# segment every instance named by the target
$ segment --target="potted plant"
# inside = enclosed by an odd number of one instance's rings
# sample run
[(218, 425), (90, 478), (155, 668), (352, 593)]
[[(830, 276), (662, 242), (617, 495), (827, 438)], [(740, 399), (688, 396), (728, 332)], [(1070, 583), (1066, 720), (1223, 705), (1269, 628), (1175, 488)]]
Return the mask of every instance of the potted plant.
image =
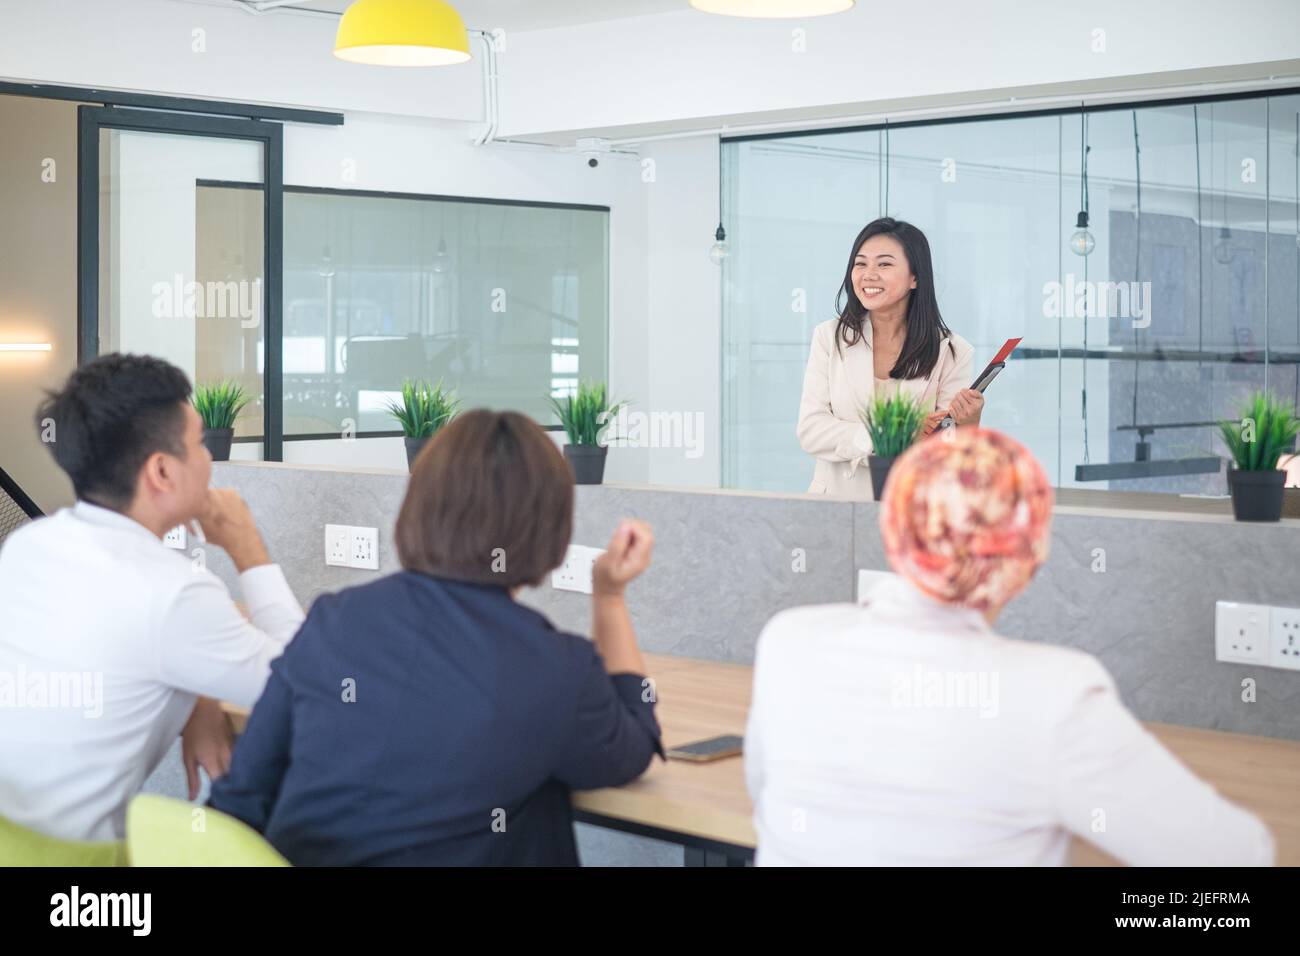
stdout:
[(1241, 521), (1278, 521), (1281, 515), (1286, 471), (1277, 467), (1281, 457), (1292, 451), (1300, 423), (1296, 420), (1294, 408), (1265, 392), (1255, 392), (1244, 407), (1241, 422), (1220, 421), (1219, 426), (1223, 440), (1231, 455), (1228, 467), (1228, 482), (1235, 519)]
[(203, 443), (210, 453), (214, 461), (229, 461), (235, 423), (241, 411), (251, 400), (242, 385), (232, 380), (224, 380), (214, 384), (196, 384), (192, 402), (203, 423)]
[(402, 428), (409, 471), (412, 467), (420, 452), (431, 437), (452, 419), (459, 410), (460, 403), (451, 390), (445, 389), (441, 381), (435, 386), (425, 381), (408, 381), (403, 382), (400, 402), (390, 401), (388, 407), (390, 414), (398, 421)]
[(603, 428), (627, 403), (622, 401), (609, 404), (605, 383), (580, 382), (574, 395), (561, 399), (551, 398), (551, 403), (568, 438), (563, 451), (573, 471), (576, 484), (601, 484), (608, 448), (601, 441)]
[(912, 444), (926, 417), (926, 412), (920, 403), (908, 394), (900, 392), (890, 397), (876, 396), (862, 410), (860, 416), (871, 440), (872, 452), (868, 457), (874, 497), (878, 502), (881, 498), (888, 474), (896, 458)]

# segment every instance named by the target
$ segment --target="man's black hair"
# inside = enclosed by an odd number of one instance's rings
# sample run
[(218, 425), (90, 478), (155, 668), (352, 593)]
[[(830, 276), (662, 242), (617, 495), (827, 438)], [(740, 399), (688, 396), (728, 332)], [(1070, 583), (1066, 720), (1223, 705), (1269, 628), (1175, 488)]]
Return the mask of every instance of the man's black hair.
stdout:
[[(155, 357), (114, 353), (99, 357), (75, 370), (59, 392), (50, 392), (36, 413), (37, 426), (49, 444), (56, 462), (71, 479), (77, 498), (121, 511), (129, 507), (134, 497), (140, 470), (150, 455), (162, 451), (184, 458), (184, 403), (192, 390), (185, 373), (170, 363)], [(53, 430), (46, 429), (47, 422), (53, 422)]]

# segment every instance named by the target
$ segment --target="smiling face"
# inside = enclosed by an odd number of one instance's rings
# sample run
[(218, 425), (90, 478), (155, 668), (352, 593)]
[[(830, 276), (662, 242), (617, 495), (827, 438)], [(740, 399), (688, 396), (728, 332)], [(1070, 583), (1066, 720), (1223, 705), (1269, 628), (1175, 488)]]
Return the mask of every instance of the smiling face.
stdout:
[(862, 306), (867, 310), (877, 312), (889, 311), (900, 304), (905, 310), (911, 290), (916, 288), (917, 282), (900, 242), (888, 234), (877, 234), (865, 240), (857, 251), (851, 274), (853, 290)]

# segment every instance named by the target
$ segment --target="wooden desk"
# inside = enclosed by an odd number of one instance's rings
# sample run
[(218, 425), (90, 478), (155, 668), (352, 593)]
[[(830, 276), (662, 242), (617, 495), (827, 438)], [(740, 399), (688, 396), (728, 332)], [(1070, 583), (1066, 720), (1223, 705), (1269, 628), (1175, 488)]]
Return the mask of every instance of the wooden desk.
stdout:
[[(688, 862), (736, 862), (752, 858), (756, 840), (741, 758), (729, 758), (709, 764), (655, 760), (644, 776), (626, 786), (574, 793), (574, 806), (580, 821), (684, 844)], [(1179, 759), (1229, 799), (1257, 814), (1271, 829), (1278, 847), (1278, 865), (1300, 866), (1300, 742), (1153, 723), (1147, 726)], [(743, 734), (750, 700), (752, 667), (662, 655), (645, 655), (660, 701), (658, 712), (665, 748), (720, 734)], [(1117, 865), (1116, 860), (1076, 838), (1071, 855), (1072, 866)], [(237, 731), (241, 729), (247, 712), (227, 706)]]
[[(756, 840), (741, 759), (731, 758), (708, 764), (655, 760), (645, 776), (623, 787), (575, 793), (574, 802), (582, 820), (709, 849), (709, 842), (725, 845), (714, 849), (730, 856), (752, 855)], [(1277, 845), (1279, 865), (1300, 866), (1300, 742), (1147, 722), (1146, 727), (1185, 764), (1227, 798), (1255, 813), (1270, 827)], [(752, 681), (752, 669), (747, 666), (657, 655), (645, 655), (660, 698), (658, 713), (666, 748), (713, 735), (744, 732)], [(1116, 860), (1082, 840), (1074, 840), (1070, 864), (1079, 866), (1118, 865)]]

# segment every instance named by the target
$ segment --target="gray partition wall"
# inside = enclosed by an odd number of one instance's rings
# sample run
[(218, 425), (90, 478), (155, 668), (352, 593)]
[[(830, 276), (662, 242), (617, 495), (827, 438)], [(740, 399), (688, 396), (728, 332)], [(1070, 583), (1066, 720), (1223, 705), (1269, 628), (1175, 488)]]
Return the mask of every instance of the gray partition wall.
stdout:
[[(1300, 607), (1300, 519), (1269, 525), (1242, 524), (1220, 514), (1057, 505), (1054, 516), (1050, 558), (1026, 591), (1006, 609), (996, 628), (1006, 636), (1072, 646), (1097, 655), (1113, 675), (1127, 703), (1143, 719), (1300, 740), (1300, 672), (1215, 662), (1214, 607), (1217, 599)], [(877, 504), (816, 496), (624, 486), (579, 486), (573, 543), (601, 547), (621, 517), (643, 518), (654, 527), (656, 541), (653, 567), (629, 589), (629, 603), (640, 641), (649, 652), (751, 663), (761, 627), (774, 613), (789, 606), (855, 600), (858, 569), (887, 570), (877, 524)], [(321, 592), (336, 590), (399, 569), (391, 534), (407, 480), (401, 472), (228, 462), (214, 467), (214, 484), (236, 487), (248, 499), (275, 557), (305, 605)], [(323, 526), (328, 523), (378, 527), (380, 538), (380, 572), (325, 566)], [(525, 592), (523, 598), (565, 629), (588, 633), (589, 600), (585, 595), (552, 590), (548, 585)], [(233, 584), (233, 572), (223, 554), (212, 554), (209, 564)], [(1256, 701), (1242, 702), (1242, 679), (1256, 681)]]

